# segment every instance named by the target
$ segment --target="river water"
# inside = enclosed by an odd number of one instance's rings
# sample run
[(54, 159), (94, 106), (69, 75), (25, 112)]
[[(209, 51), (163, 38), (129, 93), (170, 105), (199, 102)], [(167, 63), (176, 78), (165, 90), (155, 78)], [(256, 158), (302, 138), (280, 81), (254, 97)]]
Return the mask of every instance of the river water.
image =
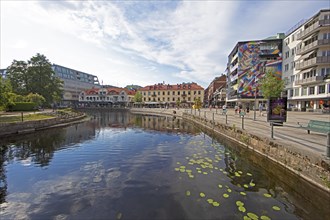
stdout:
[[(220, 138), (213, 138), (194, 126), (177, 118), (135, 115), (125, 112), (93, 112), (92, 120), (60, 129), (53, 129), (37, 133), (4, 139), (0, 140), (0, 219), (147, 219), (292, 219), (326, 219), (327, 206), (320, 206), (313, 202), (314, 198), (304, 196), (304, 188), (301, 181), (272, 164), (267, 159), (261, 158), (250, 152), (240, 150), (238, 146)], [(315, 197), (319, 196), (315, 190)]]

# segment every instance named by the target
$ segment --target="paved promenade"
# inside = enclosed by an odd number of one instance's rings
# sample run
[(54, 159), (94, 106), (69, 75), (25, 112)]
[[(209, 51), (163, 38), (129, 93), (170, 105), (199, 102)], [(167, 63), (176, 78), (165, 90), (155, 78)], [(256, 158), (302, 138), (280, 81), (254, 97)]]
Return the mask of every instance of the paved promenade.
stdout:
[[(307, 112), (298, 112), (288, 111), (287, 121), (281, 126), (273, 126), (273, 141), (280, 144), (287, 146), (294, 152), (299, 153), (303, 156), (308, 156), (312, 161), (317, 162), (324, 161), (329, 164), (330, 163), (330, 159), (326, 157), (327, 135), (320, 133), (312, 132), (308, 135), (306, 130), (300, 128), (298, 122), (304, 126), (311, 120), (330, 121), (330, 114)], [(271, 127), (269, 121), (268, 123), (265, 110), (261, 116), (257, 111), (256, 114), (256, 120), (254, 120), (254, 112), (253, 110), (244, 116), (244, 130), (249, 133), (264, 138), (271, 139)], [(188, 109), (137, 109), (138, 110), (172, 114), (174, 110), (176, 111), (176, 115), (181, 116), (183, 112), (187, 112), (187, 113), (202, 117), (205, 117), (209, 120), (213, 120), (213, 115), (216, 122), (226, 124), (226, 116), (221, 114), (223, 110), (219, 109), (202, 109), (199, 111)], [(233, 109), (229, 109), (227, 113), (227, 124), (231, 126), (235, 125), (238, 128), (242, 129), (242, 119), (239, 115), (235, 113)]]

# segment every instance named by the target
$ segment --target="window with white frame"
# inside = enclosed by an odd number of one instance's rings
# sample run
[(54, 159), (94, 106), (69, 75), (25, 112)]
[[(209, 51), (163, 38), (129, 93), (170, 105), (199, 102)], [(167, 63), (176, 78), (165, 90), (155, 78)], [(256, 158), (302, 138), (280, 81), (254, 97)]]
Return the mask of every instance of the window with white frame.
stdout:
[(289, 67), (289, 64), (285, 64), (285, 71), (288, 71)]
[(309, 95), (314, 95), (314, 90), (315, 90), (314, 86), (310, 87), (309, 88)]
[(299, 96), (299, 88), (295, 88), (294, 91), (294, 96)]

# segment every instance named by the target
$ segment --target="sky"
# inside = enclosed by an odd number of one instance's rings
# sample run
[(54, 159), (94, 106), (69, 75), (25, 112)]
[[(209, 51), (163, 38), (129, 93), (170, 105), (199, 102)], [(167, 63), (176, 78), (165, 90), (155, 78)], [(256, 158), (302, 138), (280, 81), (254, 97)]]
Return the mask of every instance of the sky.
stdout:
[(15, 60), (22, 60), (27, 61), (38, 53), (45, 55), (50, 62), (90, 74), (96, 75), (102, 84), (123, 87), (131, 84), (145, 86), (163, 82), (171, 84), (186, 82), (195, 82), (206, 88), (214, 78), (225, 73), (228, 56), (238, 41), (265, 39), (278, 33), (284, 33), (303, 19), (307, 19), (314, 15), (321, 9), (330, 9), (330, 4), (328, 0), (290, 0), (275, 0), (244, 1), (234, 0), (214, 0), (167, 1), (163, 0), (153, 1), (143, 0), (135, 1), (131, 0), (111, 1), (65, 1), (61, 0), (27, 1), (20, 1), (0, 0), (0, 69), (6, 68)]

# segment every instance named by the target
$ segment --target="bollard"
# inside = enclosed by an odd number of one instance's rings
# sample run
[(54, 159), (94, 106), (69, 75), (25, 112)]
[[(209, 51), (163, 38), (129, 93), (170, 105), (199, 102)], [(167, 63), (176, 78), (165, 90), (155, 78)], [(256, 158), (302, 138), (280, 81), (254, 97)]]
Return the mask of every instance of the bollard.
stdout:
[(271, 136), (272, 140), (274, 136), (273, 123), (274, 122), (271, 122)]
[(326, 155), (329, 159), (330, 157), (330, 132), (328, 132), (327, 135), (327, 144)]
[(23, 123), (23, 112), (21, 112), (21, 120)]
[(225, 115), (226, 119), (226, 124), (228, 124), (227, 121), (227, 114)]
[(242, 115), (242, 130), (244, 130), (244, 115)]
[(206, 111), (204, 111), (204, 118), (206, 118)]

